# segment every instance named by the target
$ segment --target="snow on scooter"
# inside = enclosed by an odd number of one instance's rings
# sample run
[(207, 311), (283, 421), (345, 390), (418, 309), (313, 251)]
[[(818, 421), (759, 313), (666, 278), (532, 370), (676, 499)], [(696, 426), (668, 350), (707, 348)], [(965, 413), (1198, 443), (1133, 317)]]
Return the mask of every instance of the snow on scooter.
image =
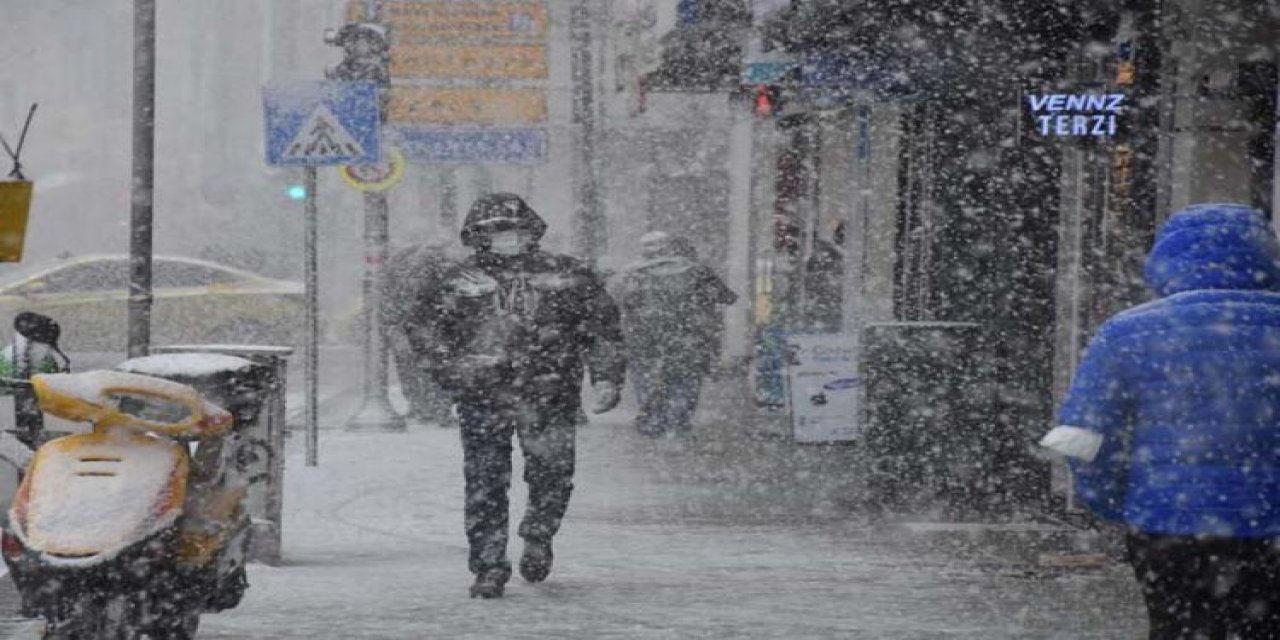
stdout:
[(50, 415), (93, 425), (92, 431), (50, 440), (37, 449), (12, 503), (0, 550), (22, 597), (25, 614), (45, 618), (45, 639), (188, 639), (194, 635), (201, 613), (236, 607), (247, 585), (244, 572), (250, 523), (243, 503), (250, 480), (237, 473), (233, 414), (206, 401), (190, 386), (154, 377), (115, 371), (91, 371), (83, 373), (37, 374), (30, 379), (41, 410)]

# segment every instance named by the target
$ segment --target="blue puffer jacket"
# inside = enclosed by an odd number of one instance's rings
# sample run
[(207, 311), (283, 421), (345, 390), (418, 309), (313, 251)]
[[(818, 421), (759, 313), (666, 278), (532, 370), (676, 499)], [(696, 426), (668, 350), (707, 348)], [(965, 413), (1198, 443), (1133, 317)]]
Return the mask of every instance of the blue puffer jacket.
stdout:
[(1072, 459), (1080, 498), (1097, 514), (1148, 533), (1237, 537), (1280, 536), (1280, 248), (1262, 213), (1239, 205), (1196, 205), (1174, 214), (1161, 229), (1144, 270), (1148, 284), (1161, 298), (1113, 316), (1099, 330), (1086, 351), (1058, 417), (1059, 422), (1101, 435), (1101, 446), (1093, 460)]

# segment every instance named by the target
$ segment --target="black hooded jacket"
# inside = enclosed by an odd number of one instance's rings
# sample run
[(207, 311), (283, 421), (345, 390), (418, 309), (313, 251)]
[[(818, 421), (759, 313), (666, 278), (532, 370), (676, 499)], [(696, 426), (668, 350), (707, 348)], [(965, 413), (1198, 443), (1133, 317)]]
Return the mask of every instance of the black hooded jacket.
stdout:
[(493, 194), (479, 200), (466, 217), (461, 235), (464, 243), (478, 251), (447, 270), (438, 284), (425, 290), (418, 302), (412, 338), (426, 358), (425, 364), (460, 401), (481, 400), (498, 391), (515, 393), (519, 397), (578, 406), (584, 367), (590, 371), (592, 382), (623, 383), (625, 366), (618, 310), (597, 275), (579, 260), (542, 251), (535, 245), (524, 253), (510, 257), (491, 253), (482, 244), (481, 228), (487, 224), (514, 225), (540, 239), (546, 223), (516, 195)]

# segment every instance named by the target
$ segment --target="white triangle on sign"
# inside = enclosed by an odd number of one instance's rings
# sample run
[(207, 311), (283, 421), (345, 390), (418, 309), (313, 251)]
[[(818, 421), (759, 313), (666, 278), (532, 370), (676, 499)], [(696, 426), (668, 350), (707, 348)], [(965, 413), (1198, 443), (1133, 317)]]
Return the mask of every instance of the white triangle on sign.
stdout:
[(338, 119), (326, 105), (321, 104), (312, 112), (298, 132), (286, 147), (283, 155), (285, 159), (297, 160), (304, 159), (320, 160), (338, 158), (354, 158), (366, 155), (363, 147), (350, 132), (343, 127)]

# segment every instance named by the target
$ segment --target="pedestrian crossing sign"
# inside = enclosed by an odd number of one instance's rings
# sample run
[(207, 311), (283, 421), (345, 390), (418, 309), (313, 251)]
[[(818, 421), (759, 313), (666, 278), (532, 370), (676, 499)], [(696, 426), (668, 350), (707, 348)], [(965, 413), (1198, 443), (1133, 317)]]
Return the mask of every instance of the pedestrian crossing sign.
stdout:
[(363, 147), (326, 106), (322, 104), (317, 106), (294, 137), (285, 148), (284, 159), (291, 160), (324, 159), (336, 156), (340, 157), (361, 156), (365, 155)]
[(266, 127), (266, 164), (280, 166), (315, 166), (361, 164), (374, 164), (381, 160), (380, 139), (380, 115), (377, 84), (368, 82), (310, 82), (306, 83), (277, 83), (266, 86), (263, 93), (264, 118)]

